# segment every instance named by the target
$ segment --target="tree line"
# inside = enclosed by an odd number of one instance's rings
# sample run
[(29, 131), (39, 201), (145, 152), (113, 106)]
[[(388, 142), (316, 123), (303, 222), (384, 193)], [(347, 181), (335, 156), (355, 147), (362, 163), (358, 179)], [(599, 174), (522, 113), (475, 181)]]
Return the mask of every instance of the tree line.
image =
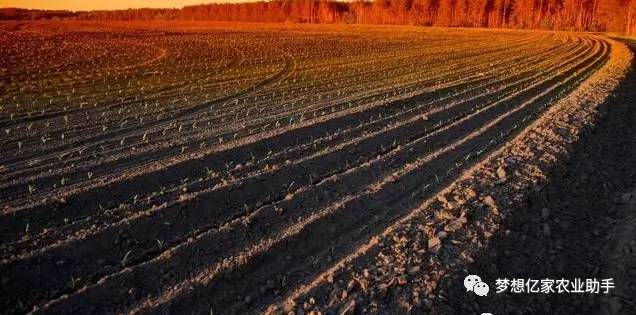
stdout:
[(632, 34), (636, 33), (636, 0), (370, 0), (357, 0), (346, 2), (330, 0), (274, 0), (244, 3), (217, 3), (189, 6), (179, 9), (135, 9), (108, 11), (87, 11), (83, 12), (23, 10), (19, 9), (0, 9), (0, 19), (43, 19), (50, 18), (92, 20), (201, 20), (267, 22), (385, 24), (435, 26), (511, 28), (622, 32)]

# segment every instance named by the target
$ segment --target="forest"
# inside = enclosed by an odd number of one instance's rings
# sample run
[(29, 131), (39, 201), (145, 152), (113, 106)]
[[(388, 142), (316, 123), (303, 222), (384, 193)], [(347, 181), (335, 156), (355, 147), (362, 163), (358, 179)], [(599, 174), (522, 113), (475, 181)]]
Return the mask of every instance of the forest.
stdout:
[(46, 11), (15, 9), (0, 9), (0, 19), (69, 19), (92, 20), (199, 20), (267, 22), (388, 24), (405, 25), (504, 28), (622, 32), (630, 34), (636, 33), (636, 0), (375, 0), (371, 1), (359, 0), (346, 2), (329, 0), (276, 0), (242, 3), (217, 3), (189, 6), (179, 9), (134, 9), (110, 11), (71, 12), (67, 11)]

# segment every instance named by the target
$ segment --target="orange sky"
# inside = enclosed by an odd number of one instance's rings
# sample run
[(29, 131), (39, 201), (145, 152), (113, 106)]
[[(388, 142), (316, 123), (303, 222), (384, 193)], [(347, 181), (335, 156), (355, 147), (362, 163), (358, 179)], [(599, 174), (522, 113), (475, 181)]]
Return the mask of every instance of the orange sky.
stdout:
[(155, 7), (164, 8), (181, 7), (195, 4), (215, 2), (241, 2), (241, 0), (153, 0), (104, 0), (100, 1), (88, 0), (0, 0), (0, 7), (13, 7), (37, 9), (55, 9), (78, 10), (115, 9), (137, 8), (144, 7)]

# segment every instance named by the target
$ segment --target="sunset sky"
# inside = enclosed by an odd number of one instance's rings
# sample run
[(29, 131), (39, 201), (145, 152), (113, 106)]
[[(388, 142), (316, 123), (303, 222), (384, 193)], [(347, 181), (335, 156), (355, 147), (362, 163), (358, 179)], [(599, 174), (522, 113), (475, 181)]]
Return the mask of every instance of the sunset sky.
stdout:
[(175, 7), (179, 8), (188, 5), (216, 2), (243, 2), (240, 0), (154, 0), (111, 0), (103, 1), (81, 0), (0, 0), (0, 7), (12, 7), (36, 9), (54, 9), (77, 10), (121, 9), (132, 8), (150, 7), (169, 8)]

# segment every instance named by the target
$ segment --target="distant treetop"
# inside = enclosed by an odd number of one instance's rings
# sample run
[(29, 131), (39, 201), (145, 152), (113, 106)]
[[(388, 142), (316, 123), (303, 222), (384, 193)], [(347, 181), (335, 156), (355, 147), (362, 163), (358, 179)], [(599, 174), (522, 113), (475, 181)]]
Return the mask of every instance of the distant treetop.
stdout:
[(376, 0), (370, 1), (358, 0), (347, 2), (328, 0), (274, 0), (244, 3), (206, 4), (185, 7), (181, 9), (135, 9), (108, 11), (86, 11), (82, 12), (31, 10), (11, 8), (0, 9), (0, 20), (33, 20), (56, 19), (99, 20), (203, 20), (226, 21), (267, 22), (325, 23), (352, 23), (472, 27), (512, 28), (625, 32), (629, 34), (636, 33), (636, 0)]

